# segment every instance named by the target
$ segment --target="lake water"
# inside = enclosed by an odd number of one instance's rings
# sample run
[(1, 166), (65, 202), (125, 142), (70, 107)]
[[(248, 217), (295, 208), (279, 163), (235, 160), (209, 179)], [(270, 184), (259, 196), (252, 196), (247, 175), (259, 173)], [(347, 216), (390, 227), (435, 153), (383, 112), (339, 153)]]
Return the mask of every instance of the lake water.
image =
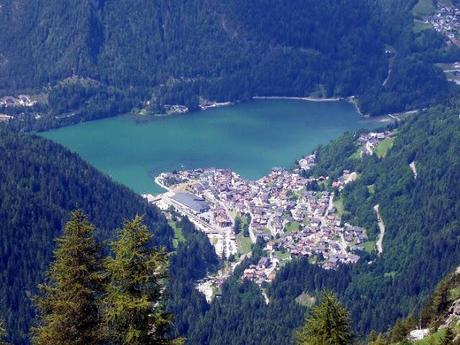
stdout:
[(324, 144), (348, 131), (377, 125), (362, 120), (351, 104), (346, 102), (310, 102), (299, 100), (258, 100), (233, 106), (186, 114), (159, 118), (146, 122), (138, 123), (128, 116), (122, 116), (84, 123), (43, 133), (44, 136), (67, 147), (78, 154), (102, 172), (139, 193), (157, 193), (163, 191), (154, 183), (153, 178), (160, 173), (177, 169), (204, 168), (208, 167), (229, 168), (247, 178), (256, 179), (269, 172), (272, 167), (292, 167), (295, 160), (310, 152), (320, 144)]

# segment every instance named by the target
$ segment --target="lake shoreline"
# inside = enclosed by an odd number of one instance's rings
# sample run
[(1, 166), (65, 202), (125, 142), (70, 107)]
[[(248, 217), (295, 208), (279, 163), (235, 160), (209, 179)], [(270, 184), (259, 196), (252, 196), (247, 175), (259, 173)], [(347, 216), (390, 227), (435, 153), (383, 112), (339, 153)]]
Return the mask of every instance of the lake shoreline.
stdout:
[(45, 132), (41, 135), (55, 141), (78, 153), (81, 157), (116, 181), (127, 186), (139, 194), (158, 193), (164, 189), (152, 182), (152, 177), (166, 171), (183, 170), (205, 167), (215, 167), (234, 170), (247, 179), (258, 179), (276, 166), (290, 167), (295, 160), (314, 149), (321, 144), (325, 144), (341, 135), (345, 132), (381, 126), (379, 123), (363, 121), (352, 107), (345, 103), (322, 102), (278, 101), (260, 101), (238, 103), (233, 106), (211, 109), (193, 114), (194, 116), (181, 115), (158, 118), (145, 116), (137, 121), (131, 116), (122, 116), (91, 121), (60, 129)]
[(375, 122), (385, 123), (389, 123), (399, 121), (404, 117), (408, 115), (416, 114), (420, 111), (419, 109), (402, 112), (394, 113), (383, 114), (383, 115), (372, 116), (369, 114), (364, 114), (361, 110), (358, 103), (356, 96), (340, 97), (331, 97), (327, 98), (317, 97), (309, 97), (287, 96), (254, 96), (251, 100), (298, 100), (312, 102), (339, 102), (344, 101), (352, 104), (359, 115), (365, 120)]
[[(364, 118), (371, 118), (370, 114), (364, 114), (359, 107), (356, 96), (340, 97), (325, 97), (327, 98), (319, 97), (313, 97), (309, 96), (305, 97), (289, 96), (255, 96), (251, 98), (254, 100), (271, 100), (269, 99), (278, 100), (298, 100), (314, 102), (339, 102), (344, 101), (352, 104), (355, 108), (359, 115)], [(385, 116), (387, 115), (382, 115)]]
[(323, 98), (319, 97), (307, 97), (287, 96), (253, 96), (252, 99), (255, 100), (271, 100), (269, 99), (278, 100), (300, 100), (316, 102), (328, 102), (341, 101), (346, 100), (346, 98), (340, 97)]

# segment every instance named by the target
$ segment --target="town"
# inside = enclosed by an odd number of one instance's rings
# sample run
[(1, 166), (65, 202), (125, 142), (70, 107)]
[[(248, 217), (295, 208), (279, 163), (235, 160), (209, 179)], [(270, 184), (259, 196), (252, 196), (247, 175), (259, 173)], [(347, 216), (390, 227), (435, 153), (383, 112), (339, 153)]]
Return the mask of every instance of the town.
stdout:
[[(360, 177), (356, 172), (345, 170), (335, 181), (329, 181), (329, 176), (309, 177), (307, 173), (316, 165), (316, 154), (310, 154), (299, 159), (294, 170), (275, 168), (267, 175), (255, 181), (244, 178), (230, 170), (213, 168), (178, 171), (163, 173), (155, 178), (156, 183), (168, 191), (155, 197), (150, 196), (149, 200), (165, 211), (173, 207), (180, 215), (188, 217), (199, 229), (207, 234), (218, 255), (234, 262), (248, 253), (239, 245), (238, 240), (245, 237), (253, 244), (261, 240), (265, 247), (266, 256), (262, 257), (256, 265), (252, 265), (245, 270), (242, 279), (249, 279), (260, 285), (272, 281), (283, 262), (296, 257), (304, 257), (326, 269), (335, 269), (341, 264), (353, 264), (359, 260), (359, 252), (363, 250), (363, 244), (369, 239), (365, 229), (342, 221), (336, 202), (339, 194), (347, 184)], [(372, 155), (378, 145), (393, 135), (391, 131), (363, 133), (356, 138), (357, 152), (363, 155)], [(213, 277), (211, 282), (221, 282), (223, 277)], [(317, 187), (326, 184), (331, 185), (332, 189)], [(210, 280), (201, 282), (206, 286), (210, 284)]]

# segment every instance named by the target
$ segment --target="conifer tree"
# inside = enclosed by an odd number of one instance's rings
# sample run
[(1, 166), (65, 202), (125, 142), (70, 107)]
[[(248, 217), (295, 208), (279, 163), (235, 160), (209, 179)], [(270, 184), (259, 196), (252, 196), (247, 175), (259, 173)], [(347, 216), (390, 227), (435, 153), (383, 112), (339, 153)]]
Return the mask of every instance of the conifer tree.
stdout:
[(440, 344), (443, 345), (452, 345), (455, 337), (453, 332), (451, 328), (449, 327), (447, 327), (443, 338), (442, 339)]
[(63, 236), (57, 239), (57, 247), (54, 253), (54, 259), (48, 272), (49, 282), (40, 286), (41, 293), (35, 300), (39, 314), (39, 324), (33, 331), (33, 343), (37, 345), (94, 345), (102, 343), (102, 334), (100, 329), (101, 321), (99, 316), (98, 303), (102, 290), (104, 279), (102, 270), (103, 266), (103, 261), (100, 253), (100, 249), (94, 238), (94, 228), (88, 221), (82, 211), (78, 210), (72, 213), (70, 221), (65, 225)]
[(312, 308), (311, 316), (307, 319), (305, 324), (295, 335), (296, 345), (351, 345), (353, 338), (349, 314), (345, 308), (340, 303), (336, 296), (330, 292), (326, 292), (322, 295), (320, 304)]
[(3, 321), (0, 320), (0, 345), (8, 345), (8, 344), (5, 339), (6, 337), (6, 328), (5, 330)]
[(169, 329), (171, 321), (171, 315), (165, 312), (164, 307), (165, 289), (164, 285), (167, 274), (168, 261), (167, 254), (163, 249), (155, 249), (152, 245), (152, 234), (144, 224), (141, 217), (137, 217), (133, 220), (126, 222), (119, 232), (117, 239), (112, 245), (114, 256), (106, 259), (105, 266), (109, 276), (109, 281), (104, 302), (104, 316), (107, 334), (111, 344), (115, 345), (119, 344), (142, 345), (154, 344), (158, 345), (179, 343), (179, 340), (168, 340), (165, 336)]
[(384, 336), (381, 334), (374, 333), (376, 332), (372, 330), (369, 336), (369, 345), (387, 345), (388, 343)]

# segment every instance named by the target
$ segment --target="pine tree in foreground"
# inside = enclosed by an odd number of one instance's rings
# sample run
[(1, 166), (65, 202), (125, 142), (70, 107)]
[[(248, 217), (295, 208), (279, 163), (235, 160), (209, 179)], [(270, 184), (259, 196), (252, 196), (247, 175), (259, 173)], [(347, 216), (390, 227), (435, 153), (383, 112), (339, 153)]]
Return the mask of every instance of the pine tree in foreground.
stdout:
[(111, 344), (148, 345), (179, 344), (181, 340), (168, 340), (166, 336), (171, 322), (171, 315), (164, 311), (165, 289), (164, 285), (167, 274), (168, 261), (167, 254), (164, 250), (153, 248), (151, 244), (152, 240), (152, 234), (144, 224), (141, 217), (137, 217), (133, 220), (125, 223), (112, 247), (114, 255), (106, 260), (105, 267), (109, 277), (109, 281), (103, 303), (104, 307), (104, 316), (107, 334)]
[(39, 325), (33, 329), (33, 343), (37, 345), (91, 345), (102, 344), (102, 338), (100, 314), (98, 308), (98, 300), (101, 294), (104, 280), (102, 271), (103, 263), (98, 246), (94, 238), (94, 228), (88, 221), (82, 211), (74, 211), (69, 222), (65, 226), (63, 236), (57, 240), (57, 248), (54, 253), (54, 259), (48, 272), (49, 283), (40, 286), (41, 293), (35, 300), (39, 315)]
[(340, 303), (336, 296), (330, 292), (324, 292), (321, 298), (321, 303), (317, 306), (313, 307), (310, 317), (306, 321), (305, 325), (295, 334), (296, 345), (348, 345), (352, 344), (353, 337), (350, 318), (348, 312)]

